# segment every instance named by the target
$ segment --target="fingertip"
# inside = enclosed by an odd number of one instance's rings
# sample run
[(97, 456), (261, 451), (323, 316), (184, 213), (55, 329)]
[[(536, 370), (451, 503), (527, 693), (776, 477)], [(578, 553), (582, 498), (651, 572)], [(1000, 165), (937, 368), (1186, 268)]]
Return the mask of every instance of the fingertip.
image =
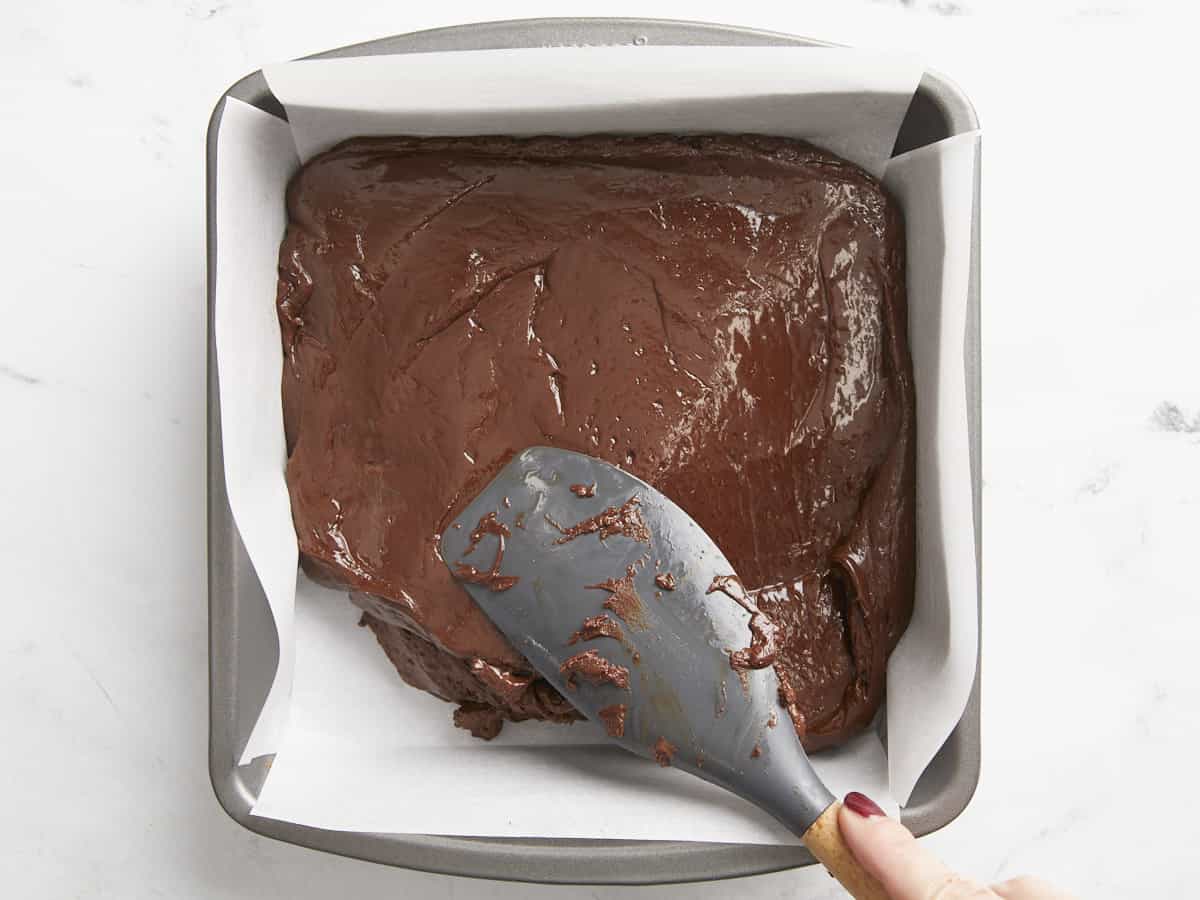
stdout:
[(856, 814), (865, 818), (880, 817), (886, 815), (883, 809), (879, 807), (876, 803), (864, 794), (853, 791), (846, 794), (843, 801), (843, 806)]
[(846, 843), (856, 858), (878, 878), (903, 860), (915, 842), (910, 832), (899, 822), (889, 817), (877, 806), (869, 801), (873, 810), (866, 807), (851, 793), (843, 802), (839, 814), (839, 825)]
[[(960, 879), (920, 845), (903, 824), (883, 813), (864, 815), (859, 809), (865, 809), (859, 801), (848, 796), (839, 810), (838, 823), (847, 847), (862, 867), (880, 883), (893, 900), (919, 900), (934, 895), (930, 892)], [(948, 892), (945, 897), (959, 896)]]

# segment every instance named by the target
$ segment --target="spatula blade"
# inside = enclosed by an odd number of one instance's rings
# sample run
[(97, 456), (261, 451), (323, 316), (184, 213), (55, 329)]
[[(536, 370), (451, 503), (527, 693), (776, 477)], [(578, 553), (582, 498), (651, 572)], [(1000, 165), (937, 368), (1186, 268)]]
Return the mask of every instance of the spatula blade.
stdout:
[(684, 769), (748, 798), (802, 834), (833, 799), (813, 772), (778, 697), (778, 683), (771, 667), (735, 668), (730, 656), (751, 646), (751, 610), (743, 607), (727, 579), (737, 574), (713, 541), (679, 506), (635, 476), (591, 456), (536, 446), (519, 453), (444, 531), (440, 549), (445, 561), (474, 600), (533, 666), (587, 717), (604, 725), (612, 739), (631, 752)]

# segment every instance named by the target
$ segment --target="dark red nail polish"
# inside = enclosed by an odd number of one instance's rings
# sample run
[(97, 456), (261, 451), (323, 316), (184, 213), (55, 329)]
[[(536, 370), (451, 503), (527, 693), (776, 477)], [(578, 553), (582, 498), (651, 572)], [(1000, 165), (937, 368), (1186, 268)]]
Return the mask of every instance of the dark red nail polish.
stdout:
[(865, 818), (886, 816), (885, 812), (873, 801), (864, 794), (857, 792), (851, 792), (846, 794), (843, 802), (845, 806), (855, 813)]

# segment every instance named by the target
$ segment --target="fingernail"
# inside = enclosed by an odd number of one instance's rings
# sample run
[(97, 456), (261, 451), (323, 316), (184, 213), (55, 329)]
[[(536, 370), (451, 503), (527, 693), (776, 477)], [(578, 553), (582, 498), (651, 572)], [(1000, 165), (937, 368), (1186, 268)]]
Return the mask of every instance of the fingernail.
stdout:
[(873, 801), (865, 795), (859, 792), (851, 792), (846, 794), (843, 802), (845, 806), (855, 813), (866, 818), (886, 816), (885, 812)]

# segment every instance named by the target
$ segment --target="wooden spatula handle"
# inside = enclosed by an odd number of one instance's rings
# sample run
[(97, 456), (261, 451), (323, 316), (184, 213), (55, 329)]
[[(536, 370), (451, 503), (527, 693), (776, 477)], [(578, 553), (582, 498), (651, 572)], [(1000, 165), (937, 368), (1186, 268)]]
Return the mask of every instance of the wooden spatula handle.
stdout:
[(888, 900), (888, 896), (877, 880), (863, 869), (844, 842), (838, 823), (838, 814), (842, 804), (834, 801), (803, 835), (802, 840), (811, 852), (856, 900)]

